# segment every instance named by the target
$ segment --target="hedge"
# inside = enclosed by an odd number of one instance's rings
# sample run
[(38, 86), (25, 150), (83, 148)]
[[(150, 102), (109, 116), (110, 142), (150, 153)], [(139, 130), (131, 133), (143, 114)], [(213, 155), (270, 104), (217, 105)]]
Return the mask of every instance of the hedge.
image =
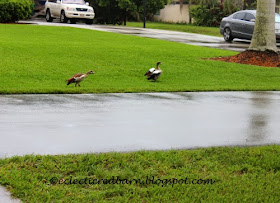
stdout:
[(31, 17), (32, 15), (33, 10), (34, 6), (34, 1), (32, 0), (0, 0), (0, 23), (15, 22), (19, 20), (27, 19)]

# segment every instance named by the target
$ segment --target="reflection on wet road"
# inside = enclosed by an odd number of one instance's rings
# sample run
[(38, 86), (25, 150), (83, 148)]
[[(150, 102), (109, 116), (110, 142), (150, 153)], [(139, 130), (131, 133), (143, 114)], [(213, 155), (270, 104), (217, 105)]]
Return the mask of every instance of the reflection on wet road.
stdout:
[(211, 146), (254, 145), (280, 143), (279, 131), (280, 116), (280, 92), (197, 92), (195, 93), (152, 93), (130, 94), (97, 94), (75, 95), (4, 95), (0, 96), (1, 107), (0, 112), (0, 156), (7, 156), (29, 154), (56, 154), (140, 150), (144, 149), (153, 150), (162, 150), (180, 148), (206, 147)]

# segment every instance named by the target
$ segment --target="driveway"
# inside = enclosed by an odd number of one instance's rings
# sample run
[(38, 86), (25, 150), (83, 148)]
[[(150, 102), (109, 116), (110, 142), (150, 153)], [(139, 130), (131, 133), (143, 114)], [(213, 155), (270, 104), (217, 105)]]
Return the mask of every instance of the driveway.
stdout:
[(166, 93), (110, 94), (60, 95), (0, 95), (1, 106), (0, 115), (0, 156), (7, 156), (31, 154), (61, 154), (118, 151), (155, 150), (161, 150), (202, 147), (239, 145), (244, 146), (251, 145), (280, 144), (279, 130), (280, 115), (280, 92), (196, 92), (192, 93)]
[(44, 20), (33, 20), (29, 21), (20, 21), (20, 23), (30, 23), (38, 25), (49, 26), (63, 26), (80, 28), (87, 29), (103, 31), (124, 34), (134, 35), (142, 37), (154, 38), (159, 39), (177, 42), (194, 45), (223, 49), (241, 52), (245, 50), (249, 47), (250, 42), (245, 40), (235, 40), (231, 43), (226, 43), (222, 37), (218, 37), (205, 35), (197, 34), (182, 32), (162, 30), (159, 29), (137, 28), (121, 26), (96, 25), (87, 25), (82, 23), (72, 24), (61, 23), (57, 22), (53, 22), (49, 23)]

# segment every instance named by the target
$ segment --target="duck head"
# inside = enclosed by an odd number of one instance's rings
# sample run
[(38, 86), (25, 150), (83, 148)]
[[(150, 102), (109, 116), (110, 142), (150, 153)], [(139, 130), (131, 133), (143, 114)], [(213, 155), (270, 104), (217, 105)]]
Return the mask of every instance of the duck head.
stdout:
[(162, 62), (157, 62), (157, 64), (156, 69), (159, 70), (160, 69), (159, 66), (161, 63)]
[(96, 72), (90, 71), (88, 72), (86, 73), (88, 74), (94, 74)]

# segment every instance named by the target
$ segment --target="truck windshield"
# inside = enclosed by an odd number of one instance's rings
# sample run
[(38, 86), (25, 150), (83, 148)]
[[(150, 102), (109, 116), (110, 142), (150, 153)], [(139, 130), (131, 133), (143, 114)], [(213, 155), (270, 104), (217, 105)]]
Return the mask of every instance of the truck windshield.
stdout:
[(62, 0), (62, 3), (69, 4), (85, 4), (85, 1), (83, 0)]

